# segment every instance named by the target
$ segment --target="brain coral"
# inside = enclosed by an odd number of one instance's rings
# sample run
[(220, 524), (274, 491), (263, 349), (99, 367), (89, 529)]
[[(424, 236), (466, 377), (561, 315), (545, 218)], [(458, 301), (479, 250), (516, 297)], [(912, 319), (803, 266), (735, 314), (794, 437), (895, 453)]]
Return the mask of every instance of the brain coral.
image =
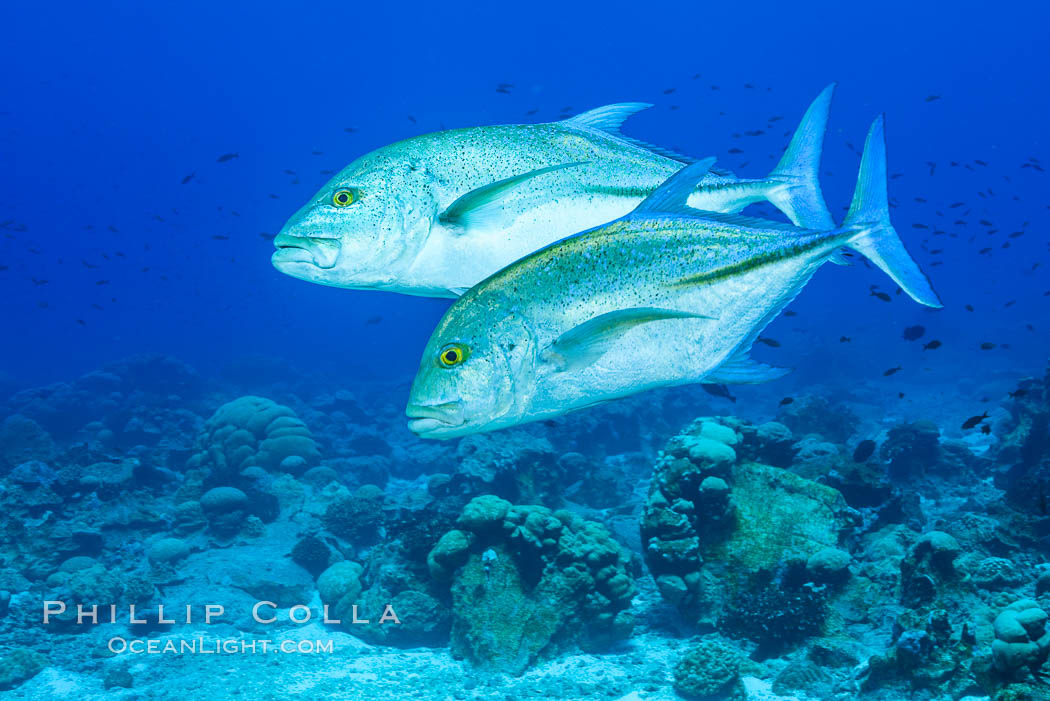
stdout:
[(278, 471), (287, 457), (298, 456), (303, 461), (286, 461), (285, 466), (298, 465), (305, 469), (319, 464), (321, 458), (319, 448), (310, 431), (292, 409), (261, 397), (244, 396), (221, 406), (207, 422), (198, 440), (199, 452), (189, 459), (189, 468), (210, 467), (214, 474), (236, 475), (249, 466), (258, 466), (270, 471)]

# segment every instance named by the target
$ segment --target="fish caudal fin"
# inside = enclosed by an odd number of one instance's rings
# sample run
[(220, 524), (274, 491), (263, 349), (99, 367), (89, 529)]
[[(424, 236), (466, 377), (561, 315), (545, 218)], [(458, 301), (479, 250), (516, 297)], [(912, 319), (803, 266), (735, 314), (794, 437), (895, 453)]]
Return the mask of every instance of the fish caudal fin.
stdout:
[(819, 182), (819, 173), (824, 137), (835, 84), (831, 83), (821, 92), (808, 108), (779, 163), (769, 176), (769, 180), (782, 182), (783, 186), (773, 189), (768, 196), (769, 201), (786, 215), (796, 226), (817, 230), (829, 230), (835, 228), (833, 220), (824, 199)]
[(921, 304), (938, 308), (942, 306), (928, 279), (908, 253), (890, 221), (889, 212), (884, 119), (881, 115), (873, 122), (867, 137), (862, 155), (857, 184), (851, 206), (842, 227), (855, 229), (858, 233), (847, 245), (862, 254), (886, 273), (910, 296)]

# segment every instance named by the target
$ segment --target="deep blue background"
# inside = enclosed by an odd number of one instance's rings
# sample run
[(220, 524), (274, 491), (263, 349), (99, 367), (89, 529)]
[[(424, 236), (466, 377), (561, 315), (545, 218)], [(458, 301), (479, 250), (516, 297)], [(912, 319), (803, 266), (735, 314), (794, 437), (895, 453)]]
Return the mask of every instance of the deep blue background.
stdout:
[[(412, 377), (423, 343), (448, 302), (315, 286), (283, 276), (270, 267), (271, 235), (329, 176), (366, 151), (402, 138), (446, 127), (553, 119), (564, 106), (579, 111), (609, 102), (647, 99), (659, 107), (630, 120), (627, 133), (699, 156), (714, 155), (744, 176), (764, 175), (809, 101), (828, 81), (839, 80), (825, 156), (825, 191), (837, 217), (850, 199), (860, 146), (871, 117), (886, 111), (896, 226), (933, 280), (948, 308), (933, 313), (899, 296), (889, 305), (869, 295), (868, 285), (894, 286), (875, 270), (826, 266), (796, 303), (797, 317), (780, 319), (767, 333), (783, 345), (758, 351), (766, 360), (799, 366), (800, 377), (878, 378), (884, 368), (903, 364), (902, 378), (970, 376), (997, 369), (1024, 374), (1045, 364), (1047, 349), (1048, 174), (1021, 165), (1033, 157), (1050, 168), (1048, 10), (1046, 3), (919, 3), (909, 0), (874, 4), (765, 2), (644, 4), (494, 3), (487, 9), (449, 4), (181, 2), (177, 3), (5, 3), (0, 13), (5, 38), (0, 44), (0, 267), (3, 313), (0, 370), (25, 381), (65, 378), (135, 351), (178, 354), (204, 371), (225, 367), (247, 353), (273, 354), (350, 381), (357, 376)], [(899, 338), (903, 327), (919, 322), (946, 345), (935, 355)], [(982, 341), (1010, 344), (1009, 350), (978, 351)], [(500, 82), (515, 84), (510, 96), (494, 92)], [(759, 128), (767, 135), (733, 137)], [(216, 163), (228, 151), (240, 158)]]

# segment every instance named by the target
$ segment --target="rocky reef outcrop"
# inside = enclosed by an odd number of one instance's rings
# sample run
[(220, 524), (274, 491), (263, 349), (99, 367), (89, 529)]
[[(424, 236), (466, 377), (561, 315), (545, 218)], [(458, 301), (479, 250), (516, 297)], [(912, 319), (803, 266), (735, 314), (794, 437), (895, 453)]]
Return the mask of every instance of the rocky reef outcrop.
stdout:
[(223, 405), (206, 421), (198, 441), (199, 451), (186, 462), (189, 469), (206, 469), (214, 479), (233, 479), (248, 468), (257, 467), (270, 472), (283, 471), (300, 473), (320, 463), (321, 456), (320, 449), (311, 432), (293, 410), (268, 399), (254, 396), (244, 396)]
[(535, 661), (578, 644), (585, 649), (599, 649), (630, 634), (634, 622), (629, 605), (635, 591), (629, 556), (602, 526), (571, 513), (534, 505), (515, 505), (491, 494), (473, 499), (461, 512), (454, 529), (443, 535), (427, 558), (432, 577), (450, 586), (452, 619), (451, 640), (453, 652), (484, 668), (519, 674)]
[(669, 442), (655, 469), (641, 527), (645, 559), (663, 597), (696, 624), (716, 627), (726, 633), (748, 637), (774, 650), (821, 632), (828, 597), (849, 577), (850, 555), (845, 548), (850, 531), (856, 524), (856, 515), (836, 490), (806, 479), (784, 469), (738, 459), (737, 450), (746, 451), (743, 433), (717, 419), (699, 419)]

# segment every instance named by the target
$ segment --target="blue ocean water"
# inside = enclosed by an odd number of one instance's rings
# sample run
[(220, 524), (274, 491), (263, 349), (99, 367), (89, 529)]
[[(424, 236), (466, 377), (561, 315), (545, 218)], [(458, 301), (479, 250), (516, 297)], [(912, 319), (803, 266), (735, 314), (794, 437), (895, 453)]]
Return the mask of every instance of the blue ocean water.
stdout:
[[(645, 552), (650, 478), (693, 442), (730, 432), (738, 456), (839, 490), (849, 505), (852, 536), (837, 544), (871, 585), (843, 595), (833, 628), (769, 653), (739, 650), (767, 667), (740, 673), (762, 685), (802, 659), (808, 666), (779, 688), (785, 698), (904, 698), (952, 697), (1048, 698), (1046, 688), (998, 663), (947, 682), (931, 670), (958, 653), (941, 641), (915, 643), (917, 662), (850, 688), (854, 664), (882, 671), (875, 651), (901, 648), (898, 627), (934, 639), (935, 633), (908, 619), (950, 609), (953, 642), (988, 658), (994, 640), (1037, 645), (999, 635), (990, 624), (1009, 604), (1046, 595), (1046, 460), (1046, 381), (1050, 298), (1048, 226), (1049, 9), (1044, 3), (773, 3), (399, 4), (195, 2), (7, 4), (0, 11), (0, 86), (0, 287), (5, 310), (0, 358), (0, 454), (10, 515), (2, 555), (17, 573), (0, 582), (13, 604), (0, 631), (2, 651), (34, 649), (45, 672), (9, 686), (25, 698), (60, 698), (58, 689), (121, 697), (160, 697), (159, 674), (94, 661), (55, 632), (28, 622), (58, 586), (73, 603), (77, 587), (53, 578), (76, 556), (143, 577), (157, 593), (139, 599), (154, 608), (179, 578), (140, 573), (168, 556), (147, 557), (162, 536), (181, 541), (198, 563), (183, 580), (201, 587), (174, 599), (207, 604), (203, 572), (221, 565), (229, 543), (250, 562), (285, 556), (308, 535), (335, 561), (359, 562), (368, 576), (381, 568), (370, 554), (398, 541), (398, 566), (426, 580), (427, 555), (473, 497), (496, 495), (512, 504), (564, 508), (602, 523), (625, 551), (615, 567), (652, 604), (628, 654), (575, 661), (612, 685), (606, 698), (706, 698), (672, 673), (691, 644), (725, 646), (740, 630), (694, 612), (673, 622), (676, 601)], [(945, 304), (942, 310), (916, 305), (873, 265), (824, 266), (756, 346), (756, 358), (794, 371), (771, 384), (731, 387), (731, 403), (694, 386), (658, 392), (524, 429), (446, 444), (416, 439), (401, 415), (423, 347), (451, 300), (325, 287), (282, 275), (270, 265), (274, 234), (335, 173), (363, 154), (402, 139), (456, 127), (550, 121), (609, 103), (642, 100), (656, 105), (627, 122), (625, 134), (699, 158), (710, 156), (742, 177), (763, 177), (777, 161), (808, 102), (829, 82), (837, 82), (820, 177), (833, 216), (840, 221), (850, 203), (866, 129), (876, 115), (886, 114), (892, 222)], [(433, 650), (434, 698), (489, 698), (472, 670), (493, 662), (473, 640), (499, 628), (499, 614), (465, 624), (445, 620), (397, 639), (364, 636), (381, 681), (354, 678), (355, 693), (422, 694), (400, 676), (393, 647)], [(251, 411), (298, 417), (317, 439), (317, 458), (270, 445), (267, 486), (198, 458), (229, 437), (215, 411), (247, 394), (276, 402)], [(908, 558), (943, 530), (961, 547), (967, 579), (995, 583), (918, 604), (898, 589), (909, 587)], [(550, 661), (602, 647), (567, 638), (498, 671), (528, 675), (491, 693), (596, 699), (603, 691), (565, 686), (573, 674)], [(233, 488), (252, 505), (229, 512), (255, 521), (242, 531), (175, 507), (217, 488)], [(775, 420), (790, 432), (791, 458), (775, 458), (772, 438), (732, 422)], [(850, 475), (842, 463), (868, 438), (878, 443), (870, 476)], [(31, 540), (36, 528), (91, 534), (51, 552)], [(403, 592), (377, 575), (362, 585), (374, 610)], [(316, 591), (280, 569), (267, 576), (313, 603)], [(64, 483), (63, 469), (93, 474), (101, 463), (130, 472)], [(1046, 659), (1046, 641), (1024, 653), (1034, 674)], [(411, 585), (451, 611), (453, 593)], [(412, 505), (420, 488), (436, 501), (423, 518)], [(737, 489), (746, 479), (716, 471), (707, 476)], [(718, 415), (720, 428), (687, 427), (697, 417)], [(320, 465), (342, 486), (323, 493), (328, 475), (303, 476)], [(732, 679), (709, 698), (738, 698), (738, 691)], [(491, 546), (470, 560), (489, 575)], [(297, 661), (302, 684), (323, 673)], [(382, 510), (385, 522), (361, 525), (362, 513)], [(283, 471), (306, 486), (270, 483)], [(968, 525), (951, 528), (958, 508), (970, 514)], [(239, 658), (227, 663), (249, 675), (257, 669)], [(747, 610), (781, 605), (748, 598)], [(1030, 499), (1005, 507), (1010, 490)], [(179, 673), (208, 673), (190, 660)], [(642, 664), (649, 677), (622, 672)], [(998, 565), (1017, 576), (986, 574)]]

